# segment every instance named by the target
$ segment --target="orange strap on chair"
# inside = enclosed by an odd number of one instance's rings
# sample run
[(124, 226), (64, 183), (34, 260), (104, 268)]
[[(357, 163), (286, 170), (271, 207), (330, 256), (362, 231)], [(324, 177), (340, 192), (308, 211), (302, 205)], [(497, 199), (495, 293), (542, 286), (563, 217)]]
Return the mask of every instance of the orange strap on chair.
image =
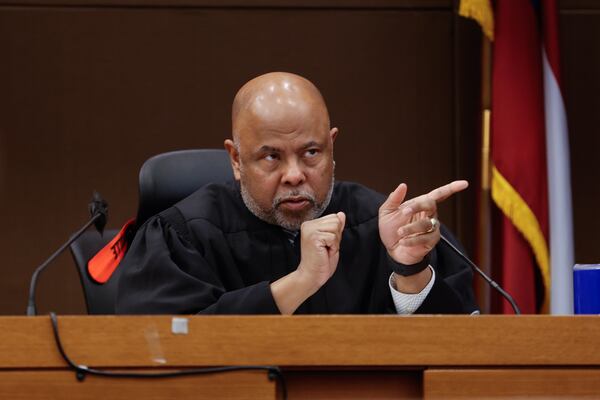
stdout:
[(127, 251), (128, 243), (126, 236), (129, 229), (134, 225), (135, 219), (130, 219), (121, 229), (115, 237), (93, 257), (89, 261), (87, 266), (90, 277), (96, 282), (100, 284), (106, 283), (110, 278)]

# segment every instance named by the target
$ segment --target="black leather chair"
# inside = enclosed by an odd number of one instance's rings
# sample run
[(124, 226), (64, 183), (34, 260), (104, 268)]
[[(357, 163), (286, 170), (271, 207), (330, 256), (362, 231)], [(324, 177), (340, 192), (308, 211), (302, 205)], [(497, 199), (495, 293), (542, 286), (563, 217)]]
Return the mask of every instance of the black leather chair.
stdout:
[(88, 314), (114, 314), (114, 296), (118, 279), (118, 268), (108, 281), (104, 284), (100, 284), (94, 281), (90, 276), (87, 268), (89, 260), (114, 238), (119, 231), (115, 229), (112, 229), (103, 231), (103, 235), (96, 231), (88, 231), (83, 233), (70, 247), (71, 252), (77, 267), (83, 290)]
[(181, 200), (208, 183), (223, 183), (233, 179), (233, 174), (227, 150), (215, 149), (194, 149), (169, 152), (152, 157), (143, 164), (139, 176), (139, 201), (136, 225), (140, 226), (149, 218)]
[[(164, 210), (208, 183), (223, 183), (234, 179), (228, 155), (225, 150), (211, 149), (196, 149), (167, 152), (150, 158), (141, 167), (139, 177), (139, 201), (138, 210), (135, 226), (127, 236), (128, 244), (132, 239), (136, 229), (152, 216)], [(116, 292), (120, 270), (118, 266), (106, 282), (102, 284), (96, 282), (90, 275), (88, 268), (88, 261), (113, 239), (119, 230), (106, 230), (102, 236), (96, 231), (87, 231), (71, 245), (71, 251), (78, 269), (84, 291), (88, 314), (114, 314), (115, 309)]]

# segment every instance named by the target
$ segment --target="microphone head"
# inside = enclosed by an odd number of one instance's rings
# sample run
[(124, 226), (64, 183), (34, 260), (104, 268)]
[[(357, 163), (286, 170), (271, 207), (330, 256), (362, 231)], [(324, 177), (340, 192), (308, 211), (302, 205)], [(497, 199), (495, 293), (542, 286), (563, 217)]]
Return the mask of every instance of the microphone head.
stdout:
[(95, 221), (94, 225), (100, 234), (102, 235), (107, 222), (108, 214), (108, 205), (106, 202), (97, 191), (94, 191), (92, 201), (89, 205), (89, 210), (92, 218), (98, 216)]

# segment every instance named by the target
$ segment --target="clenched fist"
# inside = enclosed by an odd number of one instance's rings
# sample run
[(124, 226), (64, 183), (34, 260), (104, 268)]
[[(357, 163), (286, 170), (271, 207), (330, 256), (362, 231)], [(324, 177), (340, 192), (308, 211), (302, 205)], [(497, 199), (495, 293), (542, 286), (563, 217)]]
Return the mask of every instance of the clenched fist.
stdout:
[(331, 214), (314, 220), (304, 222), (301, 227), (301, 262), (296, 270), (272, 283), (271, 288), (274, 300), (282, 314), (292, 314), (304, 301), (315, 293), (335, 272), (339, 259), (340, 242), (346, 219), (344, 212), (339, 212), (335, 214)]
[(304, 222), (301, 227), (301, 260), (297, 270), (300, 272), (318, 287), (321, 287), (334, 273), (338, 264), (340, 244), (341, 239), (346, 217), (342, 211), (335, 214), (331, 214), (317, 219)]

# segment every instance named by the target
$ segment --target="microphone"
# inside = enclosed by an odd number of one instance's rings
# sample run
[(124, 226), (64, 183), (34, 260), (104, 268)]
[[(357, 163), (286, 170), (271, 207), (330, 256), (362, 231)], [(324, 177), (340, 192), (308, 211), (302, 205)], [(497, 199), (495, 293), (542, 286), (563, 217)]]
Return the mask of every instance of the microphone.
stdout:
[(488, 284), (499, 292), (511, 305), (516, 315), (520, 315), (521, 311), (514, 300), (511, 295), (506, 292), (501, 286), (489, 277), (480, 269), (465, 255), (457, 248), (446, 238), (441, 233), (441, 240), (466, 262), (470, 265), (472, 269), (480, 275)]
[(30, 283), (27, 311), (27, 316), (37, 316), (35, 298), (37, 282), (42, 271), (53, 261), (72, 243), (79, 237), (93, 224), (102, 236), (102, 234), (107, 221), (108, 213), (108, 206), (99, 193), (94, 190), (92, 201), (88, 206), (91, 216), (90, 220), (84, 225), (65, 243), (60, 247), (46, 260), (39, 266), (37, 267), (32, 276)]
[(106, 225), (108, 216), (108, 206), (106, 202), (96, 190), (93, 193), (92, 201), (88, 207), (90, 214), (93, 219), (97, 214), (98, 216), (94, 221), (94, 225), (97, 230), (102, 237), (103, 231)]

